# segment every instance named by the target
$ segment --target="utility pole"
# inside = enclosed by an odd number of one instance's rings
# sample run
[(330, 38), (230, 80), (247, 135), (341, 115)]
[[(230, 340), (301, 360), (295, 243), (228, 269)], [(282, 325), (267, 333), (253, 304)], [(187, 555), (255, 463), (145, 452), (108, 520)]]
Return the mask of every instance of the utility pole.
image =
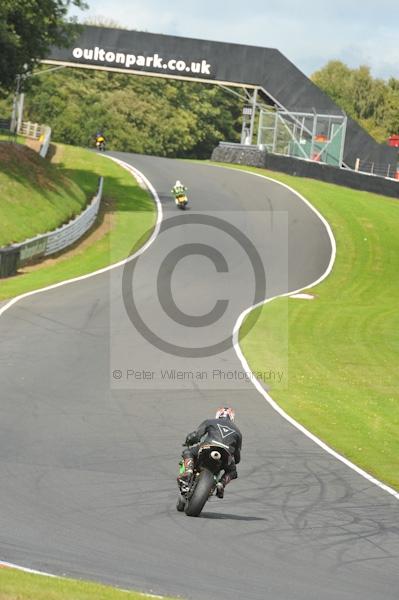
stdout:
[[(10, 129), (12, 133), (18, 133), (22, 123), (23, 114), (24, 98), (24, 93), (22, 93), (23, 86), (23, 82), (26, 78), (31, 77), (37, 76), (61, 69), (66, 68), (62, 65), (46, 69), (42, 71), (36, 73), (32, 73), (16, 74), (16, 88), (14, 97), (13, 104), (11, 119)], [(27, 68), (27, 65), (24, 65), (24, 68)]]
[(249, 143), (252, 145), (255, 120), (256, 113), (257, 99), (257, 94), (258, 90), (256, 87), (253, 92), (252, 103), (252, 111), (250, 125), (249, 139)]
[(16, 132), (19, 133), (21, 129), (22, 123), (23, 114), (24, 100), (25, 95), (22, 91), (19, 95), (19, 100), (17, 108), (17, 123)]
[(16, 133), (17, 125), (18, 106), (19, 102), (19, 97), (21, 85), (22, 76), (18, 73), (16, 76), (16, 88), (14, 96), (12, 113), (11, 118), (11, 120), (10, 129), (12, 133)]

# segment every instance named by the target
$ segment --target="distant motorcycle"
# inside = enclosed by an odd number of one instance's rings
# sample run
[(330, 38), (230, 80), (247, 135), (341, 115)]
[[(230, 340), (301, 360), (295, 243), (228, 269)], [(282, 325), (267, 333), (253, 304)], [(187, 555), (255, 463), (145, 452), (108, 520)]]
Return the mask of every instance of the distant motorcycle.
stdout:
[(105, 139), (103, 138), (98, 138), (96, 141), (96, 148), (100, 151), (105, 151)]
[(176, 196), (175, 195), (176, 204), (181, 210), (185, 210), (186, 207), (188, 203), (188, 199), (186, 194), (180, 194)]
[[(217, 485), (225, 469), (232, 459), (229, 450), (223, 445), (216, 442), (203, 444), (199, 449), (193, 474), (187, 483), (179, 483), (180, 491), (176, 507), (179, 512), (185, 512), (186, 515), (195, 517), (199, 516), (208, 499), (214, 494)], [(183, 463), (180, 468), (184, 470)]]

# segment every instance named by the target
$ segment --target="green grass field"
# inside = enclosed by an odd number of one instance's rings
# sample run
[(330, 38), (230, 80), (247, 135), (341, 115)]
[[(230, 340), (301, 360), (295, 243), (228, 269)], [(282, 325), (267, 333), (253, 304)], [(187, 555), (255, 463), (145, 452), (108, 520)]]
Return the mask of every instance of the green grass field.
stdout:
[[(259, 309), (259, 320), (246, 336), (251, 320), (249, 316), (241, 331), (241, 347), (253, 371), (288, 364), (288, 384), (271, 383), (270, 393), (285, 411), (336, 450), (367, 471), (399, 490), (399, 309), (399, 237), (398, 233), (399, 201), (381, 196), (307, 179), (242, 167), (272, 177), (289, 185), (306, 197), (324, 216), (332, 227), (337, 244), (337, 257), (332, 273), (325, 281), (307, 292), (316, 295), (314, 300), (279, 298)], [(288, 350), (280, 330), (288, 327)]]
[(37, 153), (23, 145), (3, 142), (0, 146), (0, 247), (23, 240), (56, 228), (81, 212), (89, 199), (79, 185), (62, 173), (56, 166), (41, 158)]
[(151, 233), (155, 222), (155, 205), (147, 192), (140, 188), (130, 173), (112, 161), (88, 150), (58, 144), (54, 162), (61, 177), (66, 178), (79, 188), (83, 196), (91, 197), (96, 192), (99, 175), (104, 176), (104, 198), (107, 202), (105, 212), (112, 212), (112, 228), (99, 239), (89, 246), (81, 250), (77, 248), (71, 257), (43, 267), (37, 270), (5, 279), (0, 279), (0, 300), (10, 298), (19, 294), (94, 271), (125, 258), (134, 250), (141, 245)]
[(26, 138), (18, 134), (18, 135), (11, 134), (10, 132), (2, 130), (1, 132), (0, 130), (0, 142), (4, 141), (7, 142), (16, 142), (21, 144), (25, 144), (25, 142)]
[(66, 579), (62, 579), (36, 575), (6, 568), (0, 569), (0, 600), (119, 600), (148, 600), (150, 596), (132, 592), (128, 592), (99, 584)]

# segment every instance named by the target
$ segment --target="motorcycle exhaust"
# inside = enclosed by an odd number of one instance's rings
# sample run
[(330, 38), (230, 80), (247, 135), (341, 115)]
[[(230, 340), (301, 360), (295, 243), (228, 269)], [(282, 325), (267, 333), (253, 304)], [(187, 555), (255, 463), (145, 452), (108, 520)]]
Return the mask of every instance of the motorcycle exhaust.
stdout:
[(213, 460), (217, 461), (221, 459), (221, 455), (220, 452), (214, 450), (214, 451), (211, 452), (211, 456)]

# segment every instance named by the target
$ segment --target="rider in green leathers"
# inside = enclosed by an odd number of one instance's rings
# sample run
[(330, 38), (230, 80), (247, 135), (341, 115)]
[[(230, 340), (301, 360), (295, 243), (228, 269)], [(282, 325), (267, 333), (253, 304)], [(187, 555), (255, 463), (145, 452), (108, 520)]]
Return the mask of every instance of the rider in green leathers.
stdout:
[(178, 204), (178, 197), (181, 196), (185, 195), (187, 190), (187, 187), (182, 184), (178, 179), (170, 192), (174, 195), (176, 204)]

